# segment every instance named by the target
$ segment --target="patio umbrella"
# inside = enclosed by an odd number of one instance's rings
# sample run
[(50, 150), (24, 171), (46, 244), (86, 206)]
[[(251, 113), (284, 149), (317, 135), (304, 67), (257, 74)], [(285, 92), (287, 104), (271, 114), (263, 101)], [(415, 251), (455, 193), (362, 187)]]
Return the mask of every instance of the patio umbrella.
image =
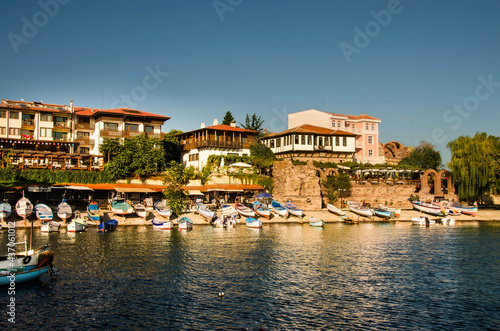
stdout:
[(261, 193), (256, 196), (257, 199), (272, 198), (273, 198), (272, 195), (266, 192), (262, 193)]

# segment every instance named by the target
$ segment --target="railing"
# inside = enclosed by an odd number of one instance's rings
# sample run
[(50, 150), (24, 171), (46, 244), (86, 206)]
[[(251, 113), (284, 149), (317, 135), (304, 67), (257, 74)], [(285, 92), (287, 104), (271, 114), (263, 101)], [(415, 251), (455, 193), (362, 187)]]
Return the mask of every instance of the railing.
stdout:
[(70, 128), (70, 123), (69, 121), (65, 121), (63, 122), (54, 122), (54, 127), (63, 128)]
[(121, 137), (123, 136), (122, 131), (112, 130), (101, 130), (100, 132), (100, 136), (103, 137), (112, 137), (114, 138)]
[(323, 151), (321, 150), (328, 151), (332, 151), (332, 146), (325, 146), (318, 145), (314, 146), (314, 149), (318, 151)]
[(93, 130), (95, 128), (95, 124), (85, 123), (76, 123), (75, 127), (77, 128), (75, 129), (86, 130)]
[(201, 147), (213, 147), (230, 148), (239, 149), (244, 148), (244, 145), (250, 145), (248, 144), (244, 144), (240, 142), (225, 141), (209, 140), (202, 140), (204, 141), (200, 141), (183, 145), (183, 150), (189, 150)]
[(34, 125), (34, 120), (32, 119), (26, 119), (22, 120), (22, 126), (34, 126), (35, 124)]
[(94, 139), (86, 138), (77, 138), (76, 137), (75, 142), (83, 145), (93, 145), (94, 143)]
[(123, 132), (123, 137), (128, 138), (135, 137), (141, 134), (142, 134), (142, 132), (134, 131), (123, 131), (122, 134)]

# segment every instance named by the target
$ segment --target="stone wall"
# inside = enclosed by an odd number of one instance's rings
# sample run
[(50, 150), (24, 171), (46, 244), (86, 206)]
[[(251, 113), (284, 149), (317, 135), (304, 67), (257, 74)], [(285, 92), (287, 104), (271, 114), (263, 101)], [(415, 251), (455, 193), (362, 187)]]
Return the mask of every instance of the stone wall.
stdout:
[(386, 205), (407, 208), (412, 208), (411, 204), (408, 200), (415, 190), (415, 186), (411, 185), (394, 185), (380, 184), (376, 185), (368, 184), (363, 185), (361, 184), (353, 184), (351, 191), (351, 196), (345, 200), (364, 201), (374, 207), (380, 203)]

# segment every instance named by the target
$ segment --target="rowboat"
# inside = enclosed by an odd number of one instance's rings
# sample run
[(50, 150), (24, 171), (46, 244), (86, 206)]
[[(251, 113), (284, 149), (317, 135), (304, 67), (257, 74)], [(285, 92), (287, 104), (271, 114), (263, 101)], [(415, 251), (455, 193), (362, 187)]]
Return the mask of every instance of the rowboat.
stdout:
[(224, 228), (235, 227), (236, 225), (236, 215), (222, 215), (216, 219), (213, 223), (214, 226), (218, 228)]
[(220, 209), (221, 213), (221, 215), (226, 216), (237, 216), (238, 214), (235, 208), (229, 205), (223, 204)]
[(324, 223), (325, 224), (323, 220), (319, 220), (313, 217), (312, 216), (309, 220), (309, 222), (310, 226), (317, 227), (324, 227)]
[(296, 205), (289, 201), (288, 200), (285, 204), (285, 206), (289, 213), (294, 216), (301, 217), (302, 217), (303, 213), (303, 210), (297, 207)]
[(340, 209), (337, 207), (331, 204), (327, 204), (327, 207), (328, 211), (334, 214), (341, 216), (345, 215), (345, 212)]
[(432, 220), (427, 217), (423, 216), (419, 216), (421, 217), (414, 218), (410, 218), (410, 221), (411, 219), (413, 225), (419, 225), (423, 226), (430, 225), (434, 225), (436, 224), (436, 220)]
[(444, 225), (455, 225), (455, 219), (451, 218), (447, 216), (443, 218), (439, 221)]
[(0, 221), (3, 221), (10, 216), (11, 212), (11, 206), (7, 201), (0, 203)]
[(136, 215), (142, 218), (146, 219), (149, 213), (149, 212), (143, 204), (139, 203), (138, 203), (134, 205), (134, 208)]
[(40, 204), (35, 205), (35, 212), (37, 219), (38, 219), (45, 222), (49, 221), (53, 219), (53, 213), (51, 209), (51, 208), (44, 204), (40, 203)]
[(125, 216), (133, 213), (135, 211), (134, 210), (130, 204), (123, 198), (119, 198), (115, 197), (109, 201), (109, 207), (113, 214), (116, 215), (121, 216)]
[(373, 208), (372, 211), (373, 212), (375, 216), (386, 219), (394, 218), (395, 213), (387, 210), (383, 210), (378, 208)]
[(57, 216), (64, 221), (65, 221), (70, 218), (71, 218), (73, 212), (71, 206), (65, 201), (67, 200), (63, 198), (61, 203), (57, 206)]
[(99, 207), (97, 202), (93, 201), (95, 202), (91, 202), (87, 207), (87, 214), (90, 220), (95, 221), (99, 221), (101, 216), (103, 216), (103, 213)]
[(151, 221), (154, 229), (171, 230), (173, 227), (173, 222), (169, 220), (164, 221), (159, 219), (155, 217)]
[(432, 204), (419, 201), (412, 201), (408, 199), (412, 205), (414, 209), (431, 215), (444, 216), (448, 214), (449, 208), (446, 208), (445, 204), (444, 206), (439, 206)]
[(193, 226), (193, 221), (186, 217), (182, 217), (178, 222), (179, 230), (192, 230)]
[(280, 216), (285, 217), (285, 218), (288, 217), (289, 213), (287, 209), (282, 205), (275, 200), (274, 199), (271, 203), (271, 207), (274, 212)]
[(258, 201), (255, 201), (253, 204), (253, 208), (256, 213), (260, 216), (262, 216), (269, 220), (270, 217), (271, 210), (265, 205), (262, 203)]
[(347, 224), (359, 224), (359, 219), (354, 220), (354, 219), (349, 217), (345, 215), (340, 217), (343, 222)]
[(171, 210), (165, 203), (161, 201), (157, 201), (154, 205), (154, 210), (156, 210), (160, 216), (162, 216), (166, 218), (170, 218), (172, 214), (172, 212)]
[(119, 223), (117, 220), (113, 219), (110, 220), (105, 222), (101, 222), (98, 226), (98, 230), (102, 232), (109, 231), (115, 231)]
[(256, 214), (255, 211), (241, 203), (236, 203), (235, 206), (236, 211), (241, 215), (245, 217), (255, 217)]
[(245, 220), (245, 222), (247, 227), (254, 228), (261, 228), (262, 226), (262, 221), (259, 220), (251, 217), (250, 217)]
[[(30, 270), (36, 268), (39, 264), (43, 264), (45, 260), (53, 256), (53, 252), (50, 251), (47, 245), (46, 245), (36, 250), (28, 250), (27, 246), (25, 251), (16, 253), (14, 258), (10, 259), (12, 257), (7, 255), (0, 256), (0, 269), (7, 269), (11, 268), (17, 271), (23, 271)], [(26, 240), (24, 243), (27, 244)]]
[(473, 206), (464, 206), (460, 204), (460, 203), (456, 201), (452, 201), (451, 203), (450, 201), (450, 210), (462, 212), (460, 213), (470, 215), (475, 217), (477, 213), (478, 209), (478, 207), (477, 205)]
[(394, 216), (395, 218), (399, 218), (401, 214), (401, 208), (394, 208), (388, 207), (382, 204), (380, 204), (378, 205), (379, 209), (384, 210), (391, 211), (389, 212), (394, 212)]
[(28, 218), (32, 213), (33, 211), (33, 207), (32, 203), (28, 199), (24, 197), (24, 190), (23, 192), (23, 197), (17, 201), (16, 206), (16, 211), (19, 217), (21, 217), (24, 219)]
[(44, 274), (48, 272), (51, 268), (51, 266), (44, 266), (46, 267), (37, 268), (26, 271), (19, 271), (15, 272), (7, 270), (0, 270), (0, 285), (8, 285), (12, 283), (16, 284), (35, 280), (39, 278)]
[(87, 228), (87, 224), (84, 218), (82, 218), (80, 213), (79, 211), (75, 211), (75, 216), (71, 222), (67, 225), (67, 232), (72, 232), (70, 233), (77, 232), (84, 232)]
[(197, 202), (196, 209), (197, 209), (199, 214), (206, 219), (211, 222), (213, 220), (217, 217), (216, 212), (211, 210), (204, 204), (200, 202), (198, 204)]
[(60, 223), (57, 222), (52, 220), (48, 220), (50, 221), (43, 222), (41, 228), (41, 232), (47, 233), (52, 232), (59, 232), (60, 228)]
[(363, 205), (358, 202), (352, 201), (348, 201), (347, 204), (350, 210), (355, 213), (361, 216), (367, 217), (371, 217), (374, 215), (372, 211), (369, 207)]

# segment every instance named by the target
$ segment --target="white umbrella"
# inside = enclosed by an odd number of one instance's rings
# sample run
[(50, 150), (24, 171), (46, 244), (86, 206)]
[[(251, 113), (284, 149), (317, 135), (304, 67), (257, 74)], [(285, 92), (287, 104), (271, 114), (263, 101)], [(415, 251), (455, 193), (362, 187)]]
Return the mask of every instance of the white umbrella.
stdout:
[(231, 164), (230, 167), (236, 167), (249, 168), (253, 167), (249, 164), (243, 163), (242, 162), (238, 162), (238, 163)]

